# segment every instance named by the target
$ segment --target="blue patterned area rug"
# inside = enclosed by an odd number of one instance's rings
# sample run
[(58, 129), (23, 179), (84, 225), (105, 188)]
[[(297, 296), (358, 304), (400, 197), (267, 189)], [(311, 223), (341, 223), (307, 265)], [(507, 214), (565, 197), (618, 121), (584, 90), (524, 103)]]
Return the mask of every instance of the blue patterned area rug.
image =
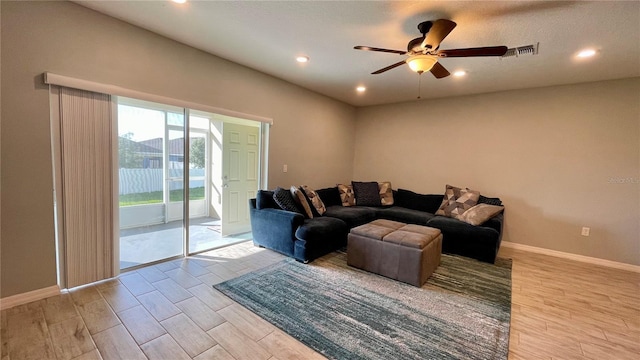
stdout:
[(456, 256), (442, 255), (441, 265), (421, 289), (347, 266), (345, 253), (338, 253), (305, 265), (289, 259), (214, 286), (228, 296), (318, 352), (331, 359), (507, 359), (509, 335), (511, 296), (511, 261), (501, 259), (494, 265)]

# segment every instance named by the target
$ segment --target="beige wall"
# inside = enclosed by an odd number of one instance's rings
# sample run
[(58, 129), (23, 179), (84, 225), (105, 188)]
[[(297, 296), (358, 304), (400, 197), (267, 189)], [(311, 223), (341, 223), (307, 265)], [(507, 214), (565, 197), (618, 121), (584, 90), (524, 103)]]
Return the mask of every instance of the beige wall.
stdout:
[[(353, 107), (183, 45), (72, 3), (48, 2), (8, 2), (2, 1), (1, 46), (2, 99), (1, 150), (2, 176), (1, 283), (0, 292), (3, 297), (55, 285), (56, 281), (50, 133), (49, 125), (48, 90), (42, 83), (41, 74), (46, 71), (93, 81), (117, 85), (132, 89), (256, 115), (274, 118), (270, 141), (269, 187), (286, 186), (301, 182), (318, 187), (334, 184), (336, 180), (351, 178), (355, 111)], [(307, 171), (309, 162), (328, 164), (320, 172)], [(285, 174), (281, 170), (284, 163), (289, 165), (289, 172)]]
[[(427, 193), (442, 193), (446, 183), (474, 188), (489, 196), (501, 196), (507, 205), (505, 240), (562, 251), (640, 265), (639, 247), (640, 159), (640, 79), (635, 79), (416, 102), (358, 109), (169, 40), (72, 3), (1, 2), (1, 9), (1, 173), (1, 298), (56, 284), (51, 158), (47, 86), (42, 85), (41, 74), (47, 71), (275, 119), (270, 138), (269, 188), (304, 183), (319, 188), (350, 180), (389, 179), (394, 186)], [(579, 236), (581, 226), (591, 226), (591, 237)], [(609, 179), (628, 179), (632, 182), (610, 183)], [(282, 173), (282, 164), (288, 164), (289, 173)]]
[[(517, 243), (626, 263), (640, 265), (640, 78), (515, 91), (360, 108), (357, 113), (354, 180), (390, 180), (395, 188), (405, 188), (425, 193), (443, 193), (446, 184), (477, 189), (483, 194), (502, 198), (506, 206), (504, 240)], [(583, 226), (591, 227), (591, 236), (585, 238), (579, 234)]]

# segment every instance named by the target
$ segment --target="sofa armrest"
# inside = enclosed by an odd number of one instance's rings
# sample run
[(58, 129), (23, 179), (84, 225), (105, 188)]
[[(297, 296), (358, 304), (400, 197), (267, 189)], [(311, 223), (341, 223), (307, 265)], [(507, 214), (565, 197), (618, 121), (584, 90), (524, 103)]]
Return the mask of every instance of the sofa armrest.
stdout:
[(484, 227), (488, 227), (493, 229), (497, 231), (501, 234), (502, 232), (504, 220), (504, 213), (501, 213), (497, 215), (481, 224), (480, 226)]
[(304, 218), (301, 214), (284, 210), (271, 208), (257, 210), (250, 202), (250, 217), (254, 244), (262, 246), (274, 250), (292, 257), (294, 253), (295, 233), (298, 227), (304, 222)]

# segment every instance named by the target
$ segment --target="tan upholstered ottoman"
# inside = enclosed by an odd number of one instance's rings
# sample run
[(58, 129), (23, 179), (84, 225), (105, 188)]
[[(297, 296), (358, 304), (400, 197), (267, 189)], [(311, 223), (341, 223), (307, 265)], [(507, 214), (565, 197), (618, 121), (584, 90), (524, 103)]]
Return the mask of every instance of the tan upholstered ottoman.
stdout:
[(442, 244), (441, 230), (424, 226), (408, 224), (387, 220), (376, 220), (370, 223), (353, 228), (348, 235), (347, 256), (348, 265), (420, 287), (425, 283), (440, 263)]

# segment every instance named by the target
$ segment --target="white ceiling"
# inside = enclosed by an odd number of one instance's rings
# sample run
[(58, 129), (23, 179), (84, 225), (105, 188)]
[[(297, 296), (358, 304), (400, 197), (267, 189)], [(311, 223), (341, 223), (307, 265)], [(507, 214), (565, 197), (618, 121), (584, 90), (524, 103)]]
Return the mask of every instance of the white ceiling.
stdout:
[[(443, 18), (455, 21), (458, 25), (441, 44), (442, 49), (505, 45), (510, 48), (539, 43), (539, 54), (505, 58), (450, 58), (439, 60), (449, 71), (464, 70), (469, 74), (462, 78), (448, 77), (437, 80), (429, 72), (422, 75), (422, 99), (640, 76), (640, 1), (634, 1), (285, 1), (191, 1), (181, 5), (164, 1), (75, 1), (82, 5), (218, 56), (356, 106), (362, 106), (415, 100), (418, 94), (419, 76), (405, 65), (378, 75), (369, 75), (373, 71), (402, 60), (402, 55), (354, 50), (352, 46), (361, 45), (403, 50), (411, 39), (420, 36), (416, 26), (422, 21)], [(574, 56), (580, 49), (593, 47), (599, 52), (595, 58), (578, 60)], [(294, 60), (297, 55), (309, 55), (310, 62), (300, 65)], [(361, 95), (354, 90), (357, 85), (366, 85), (367, 91)]]

